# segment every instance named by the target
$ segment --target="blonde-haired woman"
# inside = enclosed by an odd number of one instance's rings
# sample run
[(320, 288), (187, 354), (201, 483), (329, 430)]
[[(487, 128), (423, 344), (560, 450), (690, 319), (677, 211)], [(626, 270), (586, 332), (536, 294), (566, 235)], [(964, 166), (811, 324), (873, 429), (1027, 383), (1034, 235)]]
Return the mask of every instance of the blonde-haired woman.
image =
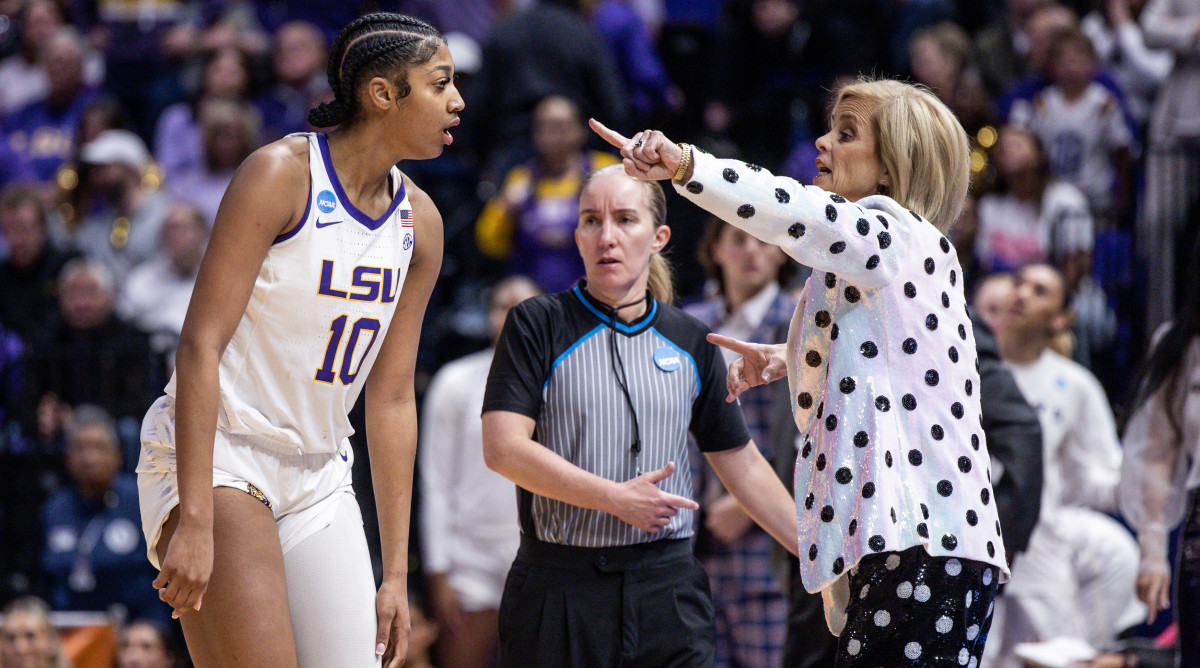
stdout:
[(838, 666), (976, 666), (982, 654), (997, 585), (1008, 574), (990, 481), (989, 460), (982, 433), (975, 349), (956, 252), (943, 234), (956, 218), (966, 195), (969, 172), (968, 138), (949, 109), (927, 90), (898, 82), (862, 80), (839, 90), (828, 133), (816, 140), (818, 174), (810, 187), (742, 162), (719, 159), (671, 141), (657, 131), (645, 131), (627, 139), (593, 121), (596, 132), (621, 149), (626, 172), (643, 179), (672, 179), (683, 196), (815, 269), (793, 318), (787, 343), (771, 346), (710, 337), (744, 356), (729, 368), (730, 401), (747, 388), (787, 376), (795, 399), (793, 414), (805, 440), (795, 469), (802, 577), (807, 590), (822, 593), (831, 630), (840, 635)]
[(712, 665), (714, 654), (713, 612), (706, 575), (691, 553), (695, 509), (687, 463), (689, 430), (732, 495), (780, 542), (796, 550), (795, 504), (751, 439), (739, 409), (723, 400), (725, 365), (719, 350), (704, 340), (708, 329), (671, 305), (671, 276), (660, 252), (669, 239), (664, 194), (659, 184), (632, 179), (615, 164), (595, 172), (582, 189), (575, 237), (587, 277), (570, 290), (527, 300), (511, 310), (500, 336), (486, 387), (483, 410), (483, 448), (488, 466), (517, 484), (521, 542), (501, 600), (499, 620), (501, 666)]
[(63, 650), (58, 632), (50, 619), (50, 608), (42, 599), (32, 596), (24, 596), (9, 602), (3, 609), (3, 624), (0, 628), (0, 666), (7, 668), (69, 668), (73, 665)]

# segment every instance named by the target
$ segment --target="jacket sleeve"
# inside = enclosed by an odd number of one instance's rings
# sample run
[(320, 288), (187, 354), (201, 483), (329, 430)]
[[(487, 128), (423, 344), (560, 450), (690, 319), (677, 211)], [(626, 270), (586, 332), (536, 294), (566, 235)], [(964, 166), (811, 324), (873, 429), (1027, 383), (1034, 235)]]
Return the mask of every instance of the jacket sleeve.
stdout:
[(805, 186), (790, 178), (775, 176), (763, 168), (735, 160), (718, 159), (699, 150), (693, 150), (694, 168), (692, 179), (685, 186), (675, 185), (679, 193), (707, 211), (765, 242), (779, 246), (792, 258), (817, 270), (831, 272), (860, 286), (876, 288), (886, 285), (898, 275), (905, 259), (911, 224), (918, 221), (916, 214), (895, 215), (901, 208), (887, 197), (864, 198), (888, 209), (865, 208), (840, 196), (812, 186)]
[(1139, 572), (1170, 573), (1167, 550), (1169, 532), (1182, 518), (1186, 507), (1184, 486), (1187, 467), (1181, 465), (1181, 440), (1170, 419), (1166, 388), (1161, 387), (1136, 409), (1128, 423), (1124, 439), (1124, 457), (1121, 468), (1119, 501), (1122, 513), (1136, 532), (1141, 555)]

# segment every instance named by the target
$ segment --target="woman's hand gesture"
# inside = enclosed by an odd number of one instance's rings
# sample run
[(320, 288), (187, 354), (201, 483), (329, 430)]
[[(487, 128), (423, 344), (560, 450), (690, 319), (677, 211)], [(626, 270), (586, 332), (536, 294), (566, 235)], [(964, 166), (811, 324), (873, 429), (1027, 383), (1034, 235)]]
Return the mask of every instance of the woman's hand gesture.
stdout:
[(608, 128), (595, 119), (589, 119), (589, 125), (601, 138), (620, 150), (626, 173), (631, 176), (643, 180), (664, 180), (671, 179), (678, 169), (682, 156), (682, 148), (668, 139), (661, 132), (654, 130), (646, 130), (635, 134), (632, 138), (628, 138)]
[(749, 388), (773, 382), (787, 376), (786, 357), (786, 344), (777, 344), (773, 345), (750, 343), (711, 333), (706, 336), (709, 342), (730, 350), (743, 356), (729, 366), (727, 374), (728, 402), (732, 402), (743, 392)]

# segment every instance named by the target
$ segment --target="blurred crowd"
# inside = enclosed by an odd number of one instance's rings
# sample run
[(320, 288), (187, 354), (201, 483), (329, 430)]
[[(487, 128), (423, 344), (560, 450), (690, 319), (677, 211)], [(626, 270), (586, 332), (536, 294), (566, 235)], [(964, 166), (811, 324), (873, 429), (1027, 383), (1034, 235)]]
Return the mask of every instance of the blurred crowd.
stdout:
[[(627, 134), (645, 128), (809, 182), (815, 173), (813, 139), (825, 132), (831, 91), (857, 75), (896, 76), (926, 85), (957, 114), (972, 140), (972, 195), (951, 236), (964, 269), (968, 299), (978, 295), (1023, 389), (1054, 381), (1053, 370), (1021, 370), (1046, 348), (1080, 366), (1087, 405), (1104, 414), (1084, 422), (1092, 452), (1077, 455), (1096, 469), (1096, 497), (1053, 501), (1104, 517), (1136, 574), (1138, 551), (1130, 531), (1116, 522), (1121, 450), (1115, 426), (1134, 398), (1129, 382), (1157, 328), (1174, 317), (1189, 284), (1200, 223), (1200, 1), (1184, 0), (406, 0), (367, 2), (196, 0), (0, 0), (0, 545), (1, 665), (66, 665), (49, 626), (49, 610), (104, 611), (122, 624), (120, 666), (176, 665), (178, 631), (152, 589), (133, 476), (141, 418), (171, 374), (174, 350), (211, 226), (234, 169), (255, 149), (290, 133), (308, 131), (307, 109), (331, 97), (326, 77), (327, 44), (340, 27), (368, 9), (392, 9), (425, 18), (446, 34), (467, 106), (452, 144), (438, 160), (400, 165), (435, 201), (445, 220), (445, 260), (421, 337), (419, 394), (445, 363), (486, 347), (496, 327), (485, 289), (520, 273), (545, 292), (566, 289), (583, 274), (574, 241), (579, 189), (588, 172), (617, 161), (586, 129), (589, 116)], [(733, 272), (766, 271), (778, 278), (785, 303), (808, 273), (781, 256), (722, 265), (714, 247), (753, 256), (749, 241), (724, 239), (702, 212), (672, 199), (670, 257), (682, 303), (727, 300), (707, 317), (714, 329), (754, 294), (753, 281), (732, 301)], [(1146, 614), (1114, 609), (1129, 592), (1104, 597), (1109, 634), (1085, 639), (1103, 646)], [(355, 475), (368, 524), (374, 513), (364, 455)], [(451, 606), (439, 584), (424, 607), (444, 626)], [(779, 293), (773, 291), (734, 331), (754, 331)], [(783, 603), (788, 584), (777, 582), (764, 560), (759, 582)], [(126, 660), (126, 645), (159, 647), (158, 662)], [(727, 522), (710, 527), (719, 542), (734, 542), (747, 528)], [(413, 531), (414, 571), (422, 570), (421, 532)], [(18, 647), (44, 647), (40, 658), (26, 664)], [(1078, 482), (1088, 471), (1066, 464), (1066, 479)], [(768, 665), (752, 653), (727, 665)]]

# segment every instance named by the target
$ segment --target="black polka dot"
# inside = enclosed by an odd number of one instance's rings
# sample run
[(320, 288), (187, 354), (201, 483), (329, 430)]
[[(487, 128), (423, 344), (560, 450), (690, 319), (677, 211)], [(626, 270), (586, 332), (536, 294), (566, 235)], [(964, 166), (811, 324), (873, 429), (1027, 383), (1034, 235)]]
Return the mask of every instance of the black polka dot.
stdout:
[(736, 171), (731, 168), (724, 168), (722, 175), (725, 180), (731, 183), (736, 183), (739, 179), (739, 175)]
[(835, 222), (837, 218), (837, 211), (835, 207), (831, 204), (826, 206), (825, 211), (826, 217), (829, 222)]
[(837, 418), (835, 414), (831, 414), (825, 418), (825, 424), (827, 431), (834, 431), (837, 427)]
[(912, 282), (906, 282), (903, 288), (904, 290), (904, 294), (909, 298), (915, 298), (917, 293), (915, 286)]
[(853, 476), (851, 470), (847, 467), (840, 467), (835, 474), (835, 480), (841, 484), (847, 484), (852, 481)]
[(951, 286), (955, 286), (956, 284), (956, 272), (953, 270), (951, 270), (949, 278), (950, 278), (950, 282)]
[(831, 322), (831, 317), (828, 311), (822, 310), (817, 312), (814, 318), (814, 323), (820, 328), (828, 327)]
[(839, 384), (839, 390), (845, 394), (848, 394), (854, 391), (856, 387), (856, 381), (851, 377), (844, 377)]
[(836, 203), (845, 203), (846, 199), (842, 196), (837, 194), (831, 194), (830, 197), (831, 200)]
[(929, 510), (927, 505), (921, 502), (920, 506), (922, 513), (924, 519), (929, 519)]
[(973, 384), (971, 379), (966, 379), (964, 386), (965, 392), (967, 396), (971, 396), (973, 391)]
[(948, 253), (950, 252), (950, 245), (948, 241), (944, 236), (939, 240), (939, 244), (943, 251), (943, 252)]
[(951, 534), (947, 534), (942, 537), (941, 541), (942, 545), (946, 550), (951, 551), (955, 550), (957, 546), (957, 538)]
[(754, 172), (758, 172), (762, 171), (762, 167), (756, 164), (744, 162), (747, 168)]
[(953, 492), (953, 484), (948, 480), (943, 479), (937, 483), (937, 490), (940, 495), (944, 497), (949, 497)]
[(889, 451), (885, 453), (885, 462), (886, 466), (890, 468), (893, 464), (893, 460), (892, 453)]
[(816, 413), (816, 416), (818, 419), (822, 417), (823, 413), (823, 402), (821, 402), (818, 406)]
[(830, 339), (835, 340), (839, 337), (839, 326), (835, 322), (832, 326), (830, 333)]
[(815, 561), (818, 553), (818, 549), (816, 545), (812, 544), (809, 549), (808, 554), (810, 561)]
[(951, 412), (953, 416), (957, 419), (961, 419), (965, 413), (963, 405), (959, 402), (954, 402), (951, 406)]
[(877, 235), (878, 243), (880, 250), (887, 249), (891, 244), (891, 238), (890, 234), (886, 231), (882, 231)]
[(910, 394), (905, 394), (902, 398), (902, 404), (904, 408), (910, 411), (915, 410), (917, 403), (914, 395)]
[(911, 210), (908, 210), (911, 215), (919, 222), (923, 221), (922, 220), (920, 216)]
[(797, 402), (799, 407), (806, 410), (812, 407), (813, 403), (813, 398), (811, 394), (807, 392), (800, 392), (797, 398)]
[(968, 510), (966, 513), (966, 519), (967, 523), (971, 526), (976, 526), (978, 523), (978, 516), (975, 510)]
[(832, 567), (832, 573), (835, 575), (840, 575), (844, 569), (844, 559), (840, 556), (834, 560)]
[(923, 462), (923, 455), (919, 450), (915, 449), (911, 449), (908, 453), (908, 459), (911, 465), (916, 466), (920, 466)]
[(910, 338), (905, 339), (902, 343), (902, 349), (905, 353), (910, 355), (915, 353), (918, 347), (917, 343), (914, 338)]
[(742, 218), (749, 218), (755, 215), (755, 209), (753, 205), (749, 204), (742, 204), (737, 210), (737, 215)]
[(970, 440), (972, 446), (974, 450), (979, 451), (979, 436), (976, 434), (972, 434)]
[(986, 545), (987, 550), (990, 558), (995, 556), (995, 549), (994, 544), (989, 540)]
[(883, 227), (886, 229), (890, 226), (886, 218), (882, 215), (877, 215), (877, 220), (879, 220)]
[(939, 375), (937, 371), (933, 369), (929, 369), (931, 370), (927, 370), (924, 376), (924, 380), (926, 384), (932, 387), (937, 385), (939, 381)]
[(927, 317), (925, 323), (928, 330), (933, 331), (937, 329), (938, 325), (938, 319), (936, 315), (931, 313)]
[(924, 268), (926, 273), (930, 275), (934, 274), (935, 268), (935, 262), (931, 257), (927, 257), (924, 262)]
[(786, 204), (790, 201), (790, 197), (789, 193), (785, 190), (781, 188), (775, 188), (775, 195), (778, 202), (782, 204)]
[(826, 456), (824, 453), (820, 453), (817, 458), (815, 464), (818, 471), (823, 471), (826, 466)]
[(863, 356), (870, 359), (876, 357), (878, 353), (878, 349), (875, 343), (870, 341), (867, 341), (860, 345), (860, 351)]
[(819, 353), (815, 350), (811, 350), (806, 353), (805, 362), (811, 367), (816, 367), (820, 366), (822, 359)]
[(948, 350), (948, 356), (951, 361), (955, 363), (959, 362), (959, 354), (955, 346), (950, 346)]
[(871, 255), (868, 259), (865, 265), (865, 269), (871, 270), (875, 269), (878, 265), (880, 261), (880, 257), (877, 255)]
[(990, 495), (991, 497), (990, 490), (987, 488), (982, 489), (980, 494), (981, 500), (984, 505), (988, 505), (990, 502)]
[(941, 299), (942, 303), (945, 308), (950, 308), (950, 302), (948, 294), (944, 291), (941, 295)]
[(898, 523), (898, 518), (896, 510), (893, 506), (890, 510), (890, 516), (893, 524)]
[(847, 528), (848, 533), (850, 536), (854, 536), (856, 532), (857, 528), (857, 519), (852, 518)]
[(837, 241), (830, 246), (829, 251), (832, 254), (839, 254), (843, 252), (846, 247), (846, 243), (843, 241)]
[(860, 235), (865, 236), (869, 233), (870, 229), (869, 222), (864, 218), (860, 218), (856, 224), (856, 230)]
[(868, 482), (863, 485), (862, 490), (862, 494), (863, 498), (870, 498), (874, 496), (875, 490), (875, 486), (873, 482)]
[(822, 508), (820, 516), (822, 521), (827, 522), (831, 522), (834, 518), (834, 511), (833, 507), (829, 505), (826, 505)]
[(806, 441), (801, 452), (802, 458), (807, 459), (811, 453), (812, 447), (812, 442)]
[(824, 278), (825, 285), (829, 289), (833, 289), (836, 285), (836, 276), (830, 272), (826, 272)]
[(928, 538), (928, 529), (926, 524), (923, 522), (917, 525), (916, 529), (919, 536), (923, 538)]
[(813, 493), (810, 493), (806, 498), (804, 503), (806, 510), (811, 510), (815, 501), (815, 497)]
[(855, 446), (860, 447), (865, 447), (869, 442), (869, 438), (868, 434), (864, 431), (858, 431), (853, 438), (853, 442)]
[(854, 303), (860, 300), (861, 296), (859, 289), (853, 286), (848, 286), (844, 291), (844, 295), (847, 301)]
[(939, 441), (944, 438), (944, 431), (941, 425), (935, 424), (931, 428), (931, 435), (933, 439)]
[(788, 234), (794, 238), (800, 238), (805, 234), (806, 230), (805, 225), (801, 223), (797, 222), (792, 224), (788, 229)]
[(1001, 536), (1001, 529), (998, 519), (995, 524), (995, 531), (997, 536)]
[(890, 408), (890, 400), (885, 396), (878, 396), (875, 401), (876, 408), (882, 412), (887, 412)]
[(688, 191), (693, 194), (700, 194), (704, 188), (702, 184), (696, 181), (691, 181), (685, 186)]
[(966, 341), (966, 330), (964, 324), (958, 324), (958, 332), (962, 340)]

